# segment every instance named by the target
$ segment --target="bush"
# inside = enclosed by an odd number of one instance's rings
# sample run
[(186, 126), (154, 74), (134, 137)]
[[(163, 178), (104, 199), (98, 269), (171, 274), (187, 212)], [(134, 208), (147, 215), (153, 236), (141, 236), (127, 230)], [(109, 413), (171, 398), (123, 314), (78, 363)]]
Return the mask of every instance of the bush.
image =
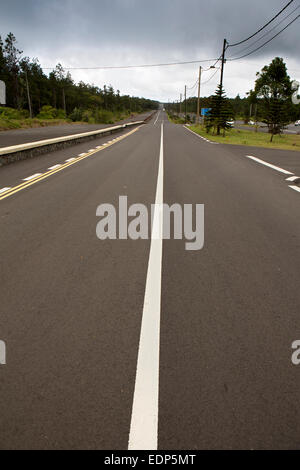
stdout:
[(110, 124), (114, 123), (114, 116), (112, 112), (111, 111), (103, 110), (97, 110), (95, 115), (96, 121), (97, 122), (99, 123)]
[(40, 113), (37, 116), (38, 119), (55, 119), (57, 116), (57, 109), (52, 107), (53, 106), (43, 106), (41, 109)]
[(19, 110), (7, 107), (0, 107), (0, 118), (4, 120), (17, 119), (23, 119), (28, 117), (29, 116), (29, 112), (26, 110)]
[(75, 107), (71, 114), (70, 113), (69, 117), (73, 122), (79, 121), (82, 121), (82, 113), (83, 115), (82, 109)]
[(64, 110), (62, 109), (58, 109), (56, 114), (56, 118), (59, 119), (66, 119), (66, 114)]

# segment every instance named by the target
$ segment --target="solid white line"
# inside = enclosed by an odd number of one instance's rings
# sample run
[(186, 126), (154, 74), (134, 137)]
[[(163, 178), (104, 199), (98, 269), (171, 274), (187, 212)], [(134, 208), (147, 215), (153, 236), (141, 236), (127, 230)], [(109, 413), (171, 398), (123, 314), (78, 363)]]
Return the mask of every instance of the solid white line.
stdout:
[(0, 194), (4, 192), (7, 192), (5, 191), (12, 189), (10, 187), (7, 187), (0, 189)]
[(292, 185), (289, 185), (290, 188), (298, 192), (300, 192), (300, 187)]
[(261, 164), (271, 168), (277, 171), (282, 173), (287, 174), (293, 175), (293, 173), (284, 169), (281, 168), (269, 163), (262, 160), (256, 157), (247, 155), (246, 157), (255, 161)]
[(154, 215), (150, 250), (146, 283), (141, 330), (138, 355), (134, 395), (129, 440), (129, 450), (157, 450), (159, 375), (159, 354), (160, 332), (161, 292), (162, 250), (163, 218), (163, 213), (162, 209), (163, 201), (163, 122), (161, 125), (161, 137), (159, 163)]
[(160, 110), (157, 115), (156, 119), (153, 125), (155, 126), (159, 117), (160, 113)]
[(35, 174), (31, 176), (24, 179), (22, 180), (25, 181), (29, 181), (37, 177), (42, 175), (42, 173), (37, 173), (39, 174)]
[(58, 164), (54, 166), (48, 168), (48, 170), (53, 170), (58, 168), (62, 166), (61, 164)]

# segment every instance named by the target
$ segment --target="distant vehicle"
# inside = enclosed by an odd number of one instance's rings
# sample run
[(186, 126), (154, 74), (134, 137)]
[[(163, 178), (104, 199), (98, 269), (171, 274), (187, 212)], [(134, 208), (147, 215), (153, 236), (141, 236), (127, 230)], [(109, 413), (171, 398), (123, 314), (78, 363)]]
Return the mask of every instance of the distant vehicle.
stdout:
[(252, 120), (251, 120), (247, 123), (250, 125), (255, 125), (255, 122)]
[(226, 122), (227, 126), (231, 127), (232, 128), (233, 128), (235, 123), (234, 120), (230, 120)]
[(300, 126), (300, 120), (298, 120), (295, 122), (295, 126)]

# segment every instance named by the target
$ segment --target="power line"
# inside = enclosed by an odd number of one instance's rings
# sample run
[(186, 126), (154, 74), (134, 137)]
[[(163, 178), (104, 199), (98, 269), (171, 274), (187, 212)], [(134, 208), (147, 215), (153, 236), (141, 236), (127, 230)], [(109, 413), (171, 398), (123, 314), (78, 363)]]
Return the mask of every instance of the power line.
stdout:
[(201, 85), (204, 85), (211, 81), (220, 69), (221, 68), (217, 68), (214, 72), (209, 79), (201, 83)]
[[(64, 70), (93, 70), (120, 69), (141, 68), (152, 67), (171, 66), (176, 65), (195, 64), (200, 63), (211, 62), (217, 60), (217, 61), (220, 59), (206, 59), (204, 60), (185, 61), (181, 62), (164, 63), (150, 64), (133, 65), (121, 66), (109, 66), (87, 67), (63, 67)], [(53, 70), (56, 68), (54, 67), (41, 67), (45, 70)]]
[(285, 6), (285, 7), (280, 10), (273, 18), (257, 31), (253, 34), (247, 38), (243, 40), (233, 44), (228, 44), (228, 47), (232, 47), (237, 46), (247, 41), (252, 38), (264, 29), (278, 17), (294, 0), (290, 0)]
[(239, 51), (239, 55), (240, 54), (254, 46), (256, 44), (273, 31), (281, 24), (291, 16), (296, 11), (300, 8), (300, 5), (299, 5), (290, 13), (286, 16), (273, 27), (256, 40), (252, 43)]
[(243, 55), (239, 57), (226, 59), (232, 61), (241, 59), (250, 55), (259, 50), (263, 47), (270, 42), (285, 30), (292, 24), (300, 17), (300, 14), (296, 17), (282, 29), (275, 35), (267, 41), (255, 49), (246, 54)]

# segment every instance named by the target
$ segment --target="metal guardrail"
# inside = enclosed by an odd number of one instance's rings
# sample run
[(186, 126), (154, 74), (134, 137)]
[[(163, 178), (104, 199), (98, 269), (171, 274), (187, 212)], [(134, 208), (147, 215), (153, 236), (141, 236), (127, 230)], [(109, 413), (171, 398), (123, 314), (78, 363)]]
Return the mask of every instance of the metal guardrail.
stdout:
[(95, 131), (91, 131), (83, 133), (65, 136), (49, 139), (27, 143), (13, 146), (5, 147), (0, 148), (0, 156), (7, 155), (12, 153), (16, 153), (41, 147), (58, 144), (62, 142), (68, 142), (98, 135), (115, 132), (130, 126), (142, 124), (145, 122), (143, 121), (134, 121), (136, 122), (128, 123), (112, 127), (100, 129)]

